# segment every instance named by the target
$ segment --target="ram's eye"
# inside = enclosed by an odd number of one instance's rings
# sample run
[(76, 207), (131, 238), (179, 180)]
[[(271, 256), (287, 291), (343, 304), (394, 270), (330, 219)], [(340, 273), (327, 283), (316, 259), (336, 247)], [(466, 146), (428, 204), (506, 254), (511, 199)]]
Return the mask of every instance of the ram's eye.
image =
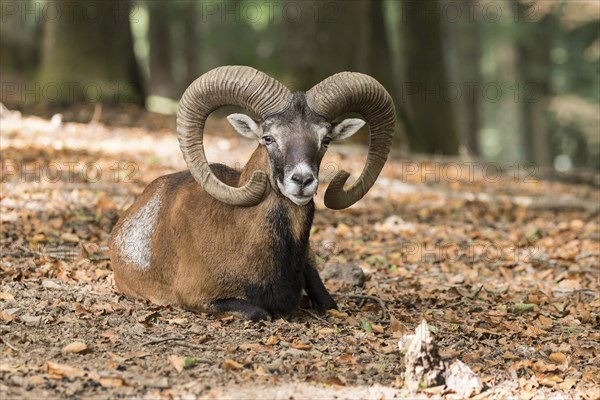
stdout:
[(274, 141), (273, 137), (269, 136), (263, 136), (262, 139), (266, 145), (268, 145), (274, 142)]
[(331, 142), (331, 138), (327, 137), (325, 137), (322, 141), (322, 145), (323, 147), (327, 147), (330, 143)]

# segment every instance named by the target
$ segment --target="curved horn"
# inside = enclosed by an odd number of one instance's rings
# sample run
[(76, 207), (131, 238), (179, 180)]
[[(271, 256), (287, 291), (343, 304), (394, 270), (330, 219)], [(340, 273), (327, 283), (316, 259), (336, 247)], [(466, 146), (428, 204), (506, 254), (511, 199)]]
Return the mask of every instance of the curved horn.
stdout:
[(362, 198), (373, 185), (385, 163), (390, 149), (394, 131), (395, 115), (393, 100), (383, 86), (376, 80), (368, 75), (352, 72), (342, 72), (327, 78), (310, 89), (306, 94), (308, 106), (317, 113), (331, 121), (343, 113), (352, 112), (360, 113), (370, 126), (370, 144), (366, 163), (360, 176), (354, 184), (348, 190), (344, 190), (344, 185), (351, 175), (343, 170), (338, 172), (328, 187), (324, 197), (325, 205), (332, 209), (342, 209), (350, 206)]
[(281, 112), (289, 106), (291, 95), (288, 89), (276, 80), (253, 68), (242, 66), (223, 66), (209, 71), (198, 78), (188, 87), (181, 98), (177, 115), (177, 131), (180, 148), (191, 174), (207, 193), (218, 200), (231, 205), (251, 206), (260, 202), (267, 187), (268, 176), (262, 171), (255, 171), (247, 184), (239, 188), (229, 186), (222, 182), (212, 173), (205, 155), (203, 141), (203, 130), (208, 115), (221, 106), (234, 105), (247, 108), (263, 119), (268, 116)]

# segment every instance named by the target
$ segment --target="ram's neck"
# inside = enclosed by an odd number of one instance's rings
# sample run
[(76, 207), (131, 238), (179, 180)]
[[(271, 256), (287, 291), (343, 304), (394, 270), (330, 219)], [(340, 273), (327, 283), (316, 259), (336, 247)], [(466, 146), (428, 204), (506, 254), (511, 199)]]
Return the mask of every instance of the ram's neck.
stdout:
[(270, 171), (268, 155), (266, 150), (264, 146), (259, 145), (253, 153), (247, 163), (242, 170), (239, 179), (239, 187), (245, 185), (250, 179), (255, 171), (262, 171), (268, 175), (270, 175)]
[[(312, 223), (314, 211), (314, 204), (312, 201), (308, 204), (304, 206), (298, 206), (280, 194), (278, 190), (273, 189), (273, 182), (270, 182), (263, 200), (258, 206), (268, 216), (279, 215), (285, 218), (280, 219), (286, 221), (284, 225), (279, 228), (289, 230), (294, 241), (302, 247), (306, 244)], [(259, 145), (252, 155), (240, 174), (238, 185), (240, 187), (247, 183), (255, 171), (262, 171), (270, 177), (271, 173), (267, 151), (264, 146)]]

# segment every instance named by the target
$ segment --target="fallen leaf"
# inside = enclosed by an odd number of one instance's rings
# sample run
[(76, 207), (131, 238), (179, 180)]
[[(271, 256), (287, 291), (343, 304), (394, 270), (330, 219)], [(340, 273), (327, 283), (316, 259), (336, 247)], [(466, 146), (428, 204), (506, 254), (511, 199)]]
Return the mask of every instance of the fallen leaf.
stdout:
[(25, 325), (31, 326), (35, 326), (41, 323), (41, 316), (33, 316), (27, 315), (23, 315), (19, 317), (20, 320), (25, 323)]
[(312, 344), (309, 343), (295, 342), (292, 344), (292, 348), (302, 350), (309, 350), (312, 348)]
[(462, 397), (469, 397), (474, 393), (478, 393), (482, 390), (483, 386), (478, 376), (466, 364), (459, 360), (456, 360), (448, 366), (445, 375), (445, 383), (447, 387), (453, 390)]
[(428, 387), (423, 389), (422, 391), (425, 393), (432, 395), (438, 395), (435, 397), (440, 397), (445, 390), (445, 385), (437, 385), (439, 386)]
[(60, 284), (53, 280), (49, 279), (44, 279), (42, 282), (42, 286), (46, 288), (51, 289), (61, 290), (62, 288), (62, 286)]
[(567, 391), (568, 391), (576, 385), (577, 381), (576, 379), (570, 378), (569, 379), (565, 379), (559, 386), (562, 390)]
[(79, 341), (75, 341), (63, 347), (62, 351), (68, 353), (80, 353), (84, 352), (88, 350), (88, 346), (84, 343)]
[(196, 365), (197, 361), (196, 358), (190, 357), (184, 357), (184, 368), (190, 368)]
[(539, 328), (532, 325), (526, 325), (525, 330), (521, 331), (520, 334), (524, 336), (531, 337), (538, 337), (538, 336), (547, 334), (547, 332), (542, 329)]
[(518, 314), (522, 314), (522, 313), (534, 310), (535, 304), (527, 303), (516, 303), (514, 307), (513, 308), (513, 313)]
[(100, 378), (99, 381), (100, 385), (104, 387), (120, 387), (125, 385), (125, 381), (121, 378)]
[(338, 361), (339, 362), (343, 364), (356, 364), (356, 360), (354, 356), (350, 354), (341, 354), (343, 355), (339, 356)]
[(157, 377), (153, 378), (147, 378), (140, 381), (140, 385), (149, 387), (153, 388), (157, 388), (161, 389), (165, 388), (170, 387), (169, 380), (165, 377)]
[(581, 289), (581, 281), (574, 279), (563, 279), (557, 286), (552, 289), (554, 294), (557, 296), (564, 296), (574, 292)]
[[(98, 315), (109, 314), (114, 312), (114, 310), (111, 304), (110, 303), (106, 303), (102, 302), (104, 303), (97, 303), (91, 306), (90, 309), (94, 314), (94, 315)], [(151, 312), (150, 316), (147, 316), (149, 322), (152, 318), (154, 318), (155, 317)], [(155, 315), (158, 316), (158, 314)]]
[(177, 372), (180, 373), (184, 370), (185, 364), (184, 358), (179, 356), (173, 355), (167, 356), (170, 363)]
[(37, 233), (39, 234), (35, 234), (30, 240), (30, 242), (36, 243), (40, 242), (44, 242), (47, 240), (46, 235), (45, 235), (42, 233)]
[(336, 386), (340, 386), (344, 385), (343, 377), (339, 376), (328, 376), (330, 377), (325, 377), (319, 380), (322, 384), (330, 385), (334, 387)]
[(401, 322), (392, 315), (390, 315), (390, 328), (392, 332), (402, 332), (404, 331), (404, 327)]
[(538, 383), (542, 385), (551, 387), (563, 381), (562, 377), (561, 377), (557, 375), (552, 375), (546, 376), (545, 374), (544, 376), (538, 378)]
[[(151, 311), (153, 312), (144, 313), (146, 314), (137, 317), (137, 322), (155, 322), (159, 316), (159, 313), (155, 311)], [(110, 304), (107, 305), (110, 306)], [(111, 310), (112, 312), (112, 307)]]
[(16, 317), (12, 316), (4, 311), (0, 312), (0, 318), (6, 322), (10, 322), (14, 320), (14, 318)]
[(16, 300), (12, 294), (5, 292), (0, 292), (0, 300), (3, 300), (8, 302)]
[(227, 359), (221, 364), (221, 368), (225, 370), (235, 370), (242, 369), (243, 367), (243, 365), (231, 359)]
[(534, 363), (533, 363), (532, 367), (534, 371), (544, 373), (549, 372), (553, 372), (559, 369), (558, 368), (555, 364), (548, 364), (541, 360), (539, 360)]
[(29, 382), (35, 385), (41, 385), (45, 383), (45, 379), (42, 377), (38, 375), (35, 375), (29, 378)]
[(335, 232), (336, 234), (341, 236), (345, 236), (352, 233), (352, 229), (347, 225), (343, 223), (340, 223), (336, 228)]
[(115, 353), (109, 351), (108, 353), (107, 351), (108, 356), (112, 359), (111, 360), (119, 364), (123, 363), (128, 360), (127, 359), (127, 358), (121, 356)]
[(61, 235), (61, 240), (71, 243), (78, 243), (80, 239), (79, 238), (78, 236), (72, 233), (71, 233), (66, 232)]
[(342, 319), (348, 317), (348, 314), (344, 312), (341, 312), (337, 310), (333, 309), (329, 310), (327, 310), (328, 315), (329, 315), (335, 318)]
[(84, 255), (86, 258), (90, 258), (90, 256), (96, 255), (100, 253), (100, 246), (97, 245), (99, 244), (93, 243), (82, 243), (82, 247)]
[(548, 358), (549, 358), (549, 360), (557, 364), (564, 364), (567, 360), (567, 358), (565, 354), (561, 353), (552, 353)]
[(169, 319), (166, 321), (170, 324), (174, 324), (177, 325), (182, 326), (186, 325), (188, 321), (186, 318), (172, 318), (174, 319)]
[(440, 349), (439, 352), (440, 356), (441, 356), (444, 358), (452, 359), (456, 357), (461, 354), (461, 351), (454, 349)]
[(371, 323), (368, 321), (364, 319), (361, 319), (360, 322), (362, 329), (369, 333), (371, 333), (373, 332), (373, 328)]
[(551, 329), (553, 325), (552, 319), (542, 315), (540, 315), (536, 320), (536, 325), (540, 328), (546, 330)]
[(77, 316), (79, 316), (87, 314), (88, 312), (84, 307), (79, 304), (76, 304), (74, 307), (74, 314)]
[(50, 379), (56, 379), (60, 380), (64, 377), (69, 378), (80, 377), (86, 374), (84, 370), (67, 365), (51, 362), (47, 362), (46, 365), (47, 371), (50, 375)]
[(513, 353), (509, 351), (507, 351), (501, 356), (505, 359), (518, 359), (519, 357)]
[(243, 343), (239, 345), (239, 349), (246, 351), (249, 350), (253, 350), (257, 349), (262, 346), (258, 343)]
[(279, 343), (281, 339), (280, 337), (276, 335), (272, 335), (267, 339), (265, 343), (268, 345), (272, 346), (277, 344)]

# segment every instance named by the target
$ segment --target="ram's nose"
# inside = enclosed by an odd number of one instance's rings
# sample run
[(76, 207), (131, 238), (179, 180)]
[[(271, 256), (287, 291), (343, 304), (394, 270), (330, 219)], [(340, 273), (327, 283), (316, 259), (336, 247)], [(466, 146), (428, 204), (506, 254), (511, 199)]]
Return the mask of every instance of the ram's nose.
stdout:
[(303, 188), (309, 185), (315, 181), (315, 178), (313, 174), (308, 172), (296, 172), (291, 176), (291, 180), (298, 185)]

